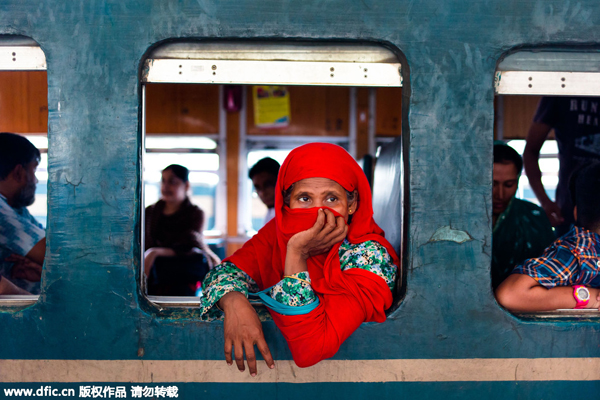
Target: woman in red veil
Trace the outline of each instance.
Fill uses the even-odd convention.
[[[244,349],[251,375],[256,375],[255,343],[270,369],[275,365],[263,336],[261,323],[255,310],[248,301],[248,296],[255,297],[264,303],[287,341],[296,365],[306,367],[333,356],[345,340],[364,322],[385,320],[385,310],[390,307],[399,261],[394,250],[373,218],[370,186],[362,170],[353,158],[340,146],[322,143],[311,143],[294,149],[285,160],[279,172],[276,188],[275,217],[239,250],[210,272],[203,284],[203,318],[210,319],[224,315],[225,353],[227,363],[231,365],[234,357],[239,370],[244,370]]]

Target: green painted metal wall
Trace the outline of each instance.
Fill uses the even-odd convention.
[[[158,312],[138,293],[140,203],[139,190],[141,110],[139,68],[146,52],[159,42],[174,39],[269,39],[368,40],[392,46],[405,58],[404,73],[406,119],[403,132],[409,184],[407,200],[406,297],[385,324],[364,324],[341,348],[335,359],[558,357],[600,357],[600,325],[595,321],[523,322],[504,311],[495,303],[490,286],[491,221],[490,223],[494,70],[501,55],[523,46],[579,46],[600,44],[600,5],[594,0],[576,2],[499,0],[476,1],[442,0],[283,1],[217,0],[179,1],[91,0],[83,2],[60,0],[1,0],[0,5],[0,34],[29,36],[38,42],[47,56],[49,123],[48,251],[40,300],[33,306],[17,311],[5,309],[0,313],[0,359],[138,359],[222,359],[222,323],[199,323],[196,311]],[[276,359],[291,359],[285,341],[272,323],[265,323],[265,334]],[[430,240],[437,230],[447,226],[467,234],[473,239],[463,243]]]

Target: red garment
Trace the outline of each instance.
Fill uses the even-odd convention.
[[[356,244],[371,240],[377,241],[386,248],[396,266],[400,263],[392,246],[384,237],[384,232],[374,223],[370,187],[362,170],[353,158],[342,148],[336,145],[321,143],[312,143],[294,149],[285,160],[279,172],[275,197],[275,217],[239,250],[227,259],[249,275],[262,290],[276,284],[283,278],[287,242],[295,234],[313,226],[317,216],[317,208],[305,209],[289,209],[283,202],[283,191],[295,182],[308,178],[319,177],[333,180],[349,191],[358,190],[358,208],[352,216],[347,237],[350,243]],[[319,306],[308,314],[292,316],[279,314],[270,310],[272,317],[286,339],[296,364],[301,367],[307,367],[332,356],[338,351],[339,347],[362,323],[371,321],[382,322],[386,319],[384,311],[392,305],[392,293],[383,279],[372,272],[360,269],[352,269],[342,272],[338,253],[340,241],[328,253],[308,258],[307,263],[312,287],[320,301]]]

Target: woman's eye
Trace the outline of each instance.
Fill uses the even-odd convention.
[[[298,200],[298,201],[303,202],[308,202],[310,199],[306,196],[301,196],[303,197],[299,197]]]
[[[337,201],[337,197],[331,196],[333,197],[330,197],[326,200],[329,202],[333,202]]]

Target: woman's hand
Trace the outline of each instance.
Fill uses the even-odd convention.
[[[232,365],[232,346],[235,353],[234,357],[237,366],[240,371],[245,371],[244,356],[245,352],[249,370],[251,375],[255,376],[257,372],[256,359],[254,348],[255,344],[262,355],[267,365],[271,369],[275,367],[274,362],[267,344],[264,338],[261,323],[256,312],[245,296],[241,293],[237,292],[230,292],[223,296],[218,303],[220,307],[225,313],[224,330],[225,345],[224,349],[226,361],[228,365]]]
[[[335,217],[333,213],[327,209],[319,209],[317,219],[314,225],[309,229],[296,234],[288,241],[287,250],[293,254],[298,254],[305,262],[309,257],[328,252],[333,245],[343,240],[346,236],[348,231],[348,227],[343,217]]]

